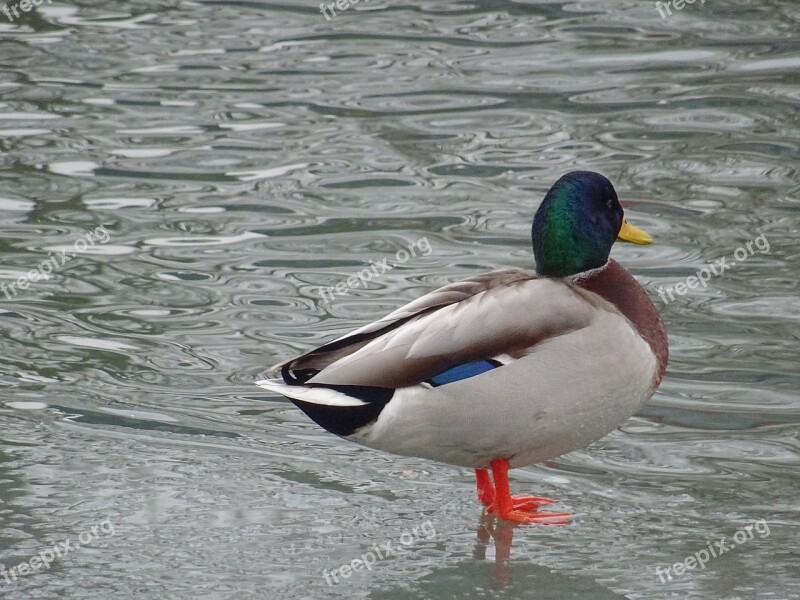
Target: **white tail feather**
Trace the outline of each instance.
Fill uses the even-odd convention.
[[[265,389],[288,397],[306,402],[331,406],[363,406],[365,402],[332,389],[320,387],[312,387],[288,385],[279,379],[267,379],[254,382],[259,386]]]

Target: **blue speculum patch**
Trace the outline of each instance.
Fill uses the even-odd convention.
[[[480,360],[462,364],[450,368],[432,377],[428,382],[434,386],[439,386],[469,378],[479,375],[500,366],[499,362],[487,359],[488,360]]]

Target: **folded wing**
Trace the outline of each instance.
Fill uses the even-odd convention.
[[[535,273],[520,269],[508,269],[487,273],[446,286],[417,299],[385,317],[306,354],[281,364],[284,382],[291,385],[332,386],[367,386],[395,389],[419,384],[457,366],[502,356],[516,358],[533,352],[547,340],[588,326],[597,313],[598,306],[574,288],[560,281],[537,277]]]

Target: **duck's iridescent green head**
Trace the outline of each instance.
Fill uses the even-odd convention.
[[[614,188],[608,179],[598,173],[587,171],[573,171],[561,177],[547,193],[534,218],[532,228],[532,241],[537,273],[549,277],[565,277],[603,266],[608,260],[612,245],[618,239],[646,245],[652,241],[649,235],[626,222]]]

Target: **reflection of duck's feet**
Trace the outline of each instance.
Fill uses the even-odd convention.
[[[508,474],[509,465],[507,459],[495,459],[490,464],[494,478],[493,486],[486,469],[476,469],[476,475],[479,501],[486,507],[486,513],[494,513],[501,519],[521,524],[565,524],[569,522],[570,513],[551,513],[539,511],[539,506],[555,503],[553,499],[528,495],[521,495],[511,496],[509,491]]]
[[[475,558],[479,560],[486,560],[486,549],[493,537],[495,544],[495,563],[492,568],[492,588],[496,591],[501,591],[510,583],[511,575],[509,565],[513,535],[513,529],[518,525],[505,521],[498,521],[493,515],[489,515],[484,511],[481,515],[477,530],[477,541],[474,551]]]

